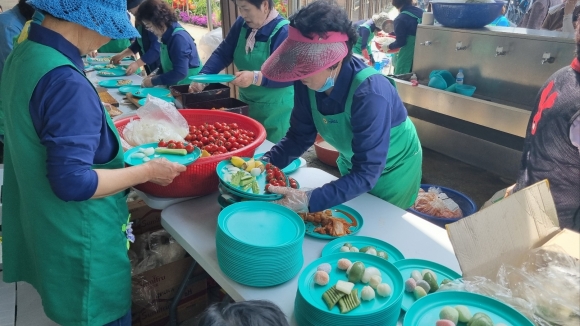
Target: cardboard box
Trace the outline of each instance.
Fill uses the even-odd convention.
[[[146,232],[153,232],[162,229],[161,222],[161,210],[151,209],[144,201],[139,199],[128,203],[129,212],[131,215],[130,221],[134,222],[132,226],[134,235],[142,234]]]
[[[500,266],[505,263],[514,266],[520,266],[530,249],[555,243],[561,246],[569,255],[578,258],[580,245],[580,235],[572,230],[560,230],[555,205],[546,180],[519,191],[496,203],[468,217],[446,226],[453,247],[464,277],[479,276],[495,279]]]
[[[169,264],[156,268],[134,276],[134,278],[143,277],[156,290],[157,296],[157,311],[133,304],[132,313],[133,325],[146,326],[150,326],[165,325],[169,319],[169,310],[173,299],[193,261],[192,257],[188,257]],[[194,281],[185,290],[178,306],[178,316],[179,322],[192,318],[203,311],[207,306],[207,275],[203,269],[198,265],[194,273]]]

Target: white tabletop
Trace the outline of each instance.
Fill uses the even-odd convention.
[[[269,288],[253,288],[236,283],[221,272],[217,261],[215,241],[216,223],[220,208],[217,202],[218,192],[210,195],[172,205],[162,211],[162,225],[204,269],[235,301],[254,300],[259,299],[271,301],[278,305],[290,320],[291,324],[296,324],[293,315],[298,276],[284,284]],[[356,209],[363,217],[364,225],[357,235],[372,237],[383,240],[395,246],[408,258],[418,258],[431,260],[444,265],[460,273],[460,269],[446,231],[420,218],[369,194],[364,194],[344,204]],[[313,168],[302,168],[292,175],[303,187],[316,188],[337,178],[321,170]],[[306,236],[303,243],[304,267],[319,257],[323,248],[329,242]]]

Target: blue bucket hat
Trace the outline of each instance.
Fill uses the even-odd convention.
[[[127,13],[127,0],[29,0],[28,4],[53,16],[67,21],[81,25],[111,39],[127,39],[141,36],[132,25]]]

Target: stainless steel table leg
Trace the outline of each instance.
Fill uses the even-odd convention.
[[[182,282],[178,290],[173,299],[170,307],[169,316],[169,326],[178,326],[177,309],[182,296],[185,289],[189,284],[193,273],[198,263],[194,260],[186,273]]]

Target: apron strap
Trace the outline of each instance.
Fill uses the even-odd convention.
[[[418,20],[417,21],[420,25],[422,22],[422,18],[417,17],[417,16],[412,13],[408,11],[402,11],[401,14],[406,14]]]
[[[285,19],[283,19],[276,25],[274,29],[270,35],[268,40],[270,41],[274,35],[276,35],[279,30],[284,26],[288,25],[289,23],[289,21]]]

